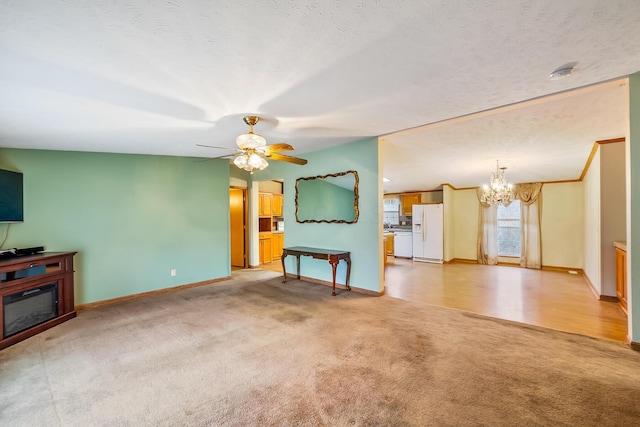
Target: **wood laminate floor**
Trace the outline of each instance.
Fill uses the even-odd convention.
[[[593,337],[625,342],[627,338],[627,320],[617,303],[597,300],[582,275],[574,275],[564,272],[535,270],[509,266],[488,266],[475,264],[455,263],[442,265],[414,262],[408,259],[389,257],[386,269],[386,283],[385,292],[387,296],[461,310],[503,319],[515,321]],[[280,261],[260,266],[273,271],[282,271]]]

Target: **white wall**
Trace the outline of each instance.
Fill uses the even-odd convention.
[[[455,236],[454,238],[455,228],[457,225],[454,214],[455,210],[455,200],[454,196],[455,190],[446,185],[443,188],[443,199],[444,233],[444,261],[451,261],[455,256]]]
[[[568,183],[547,183],[542,186],[542,209],[541,226],[542,262],[544,266],[565,267],[579,269],[583,268],[584,262],[584,235],[585,231],[584,216],[584,186],[582,182],[572,182]]]
[[[231,187],[246,188],[248,187],[247,181],[245,180],[233,177],[230,177],[229,184]]]
[[[613,246],[613,241],[626,241],[626,195],[625,172],[625,142],[600,144],[601,163],[600,182],[601,190],[600,194],[601,204],[601,230],[602,294],[610,296],[616,296],[616,269],[615,250]]]
[[[585,226],[584,221],[584,204],[583,183],[579,182],[544,184],[542,189],[543,199],[541,224],[542,230],[542,261],[544,266],[549,266],[579,269],[583,268]],[[454,190],[445,185],[445,249],[445,256],[451,257],[446,259],[462,259],[473,260],[477,259],[478,216],[479,204],[475,189]]]
[[[478,226],[479,204],[476,189],[469,189],[465,190],[458,190],[453,192],[454,206],[453,218],[455,226],[454,231],[454,258],[473,260],[477,259],[477,246]]]
[[[600,164],[600,150],[598,150],[593,159],[590,167],[583,181],[584,199],[584,264],[583,269],[586,276],[593,286],[598,295],[602,294],[601,278],[600,235],[600,167],[594,167]]]
[[[259,190],[260,192],[264,192],[276,194],[282,194],[283,192],[283,183],[276,181],[270,180],[266,180],[268,181],[260,181],[259,184]]]

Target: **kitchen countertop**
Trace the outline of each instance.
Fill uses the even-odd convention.
[[[412,227],[410,226],[406,227],[399,227],[385,228],[382,230],[386,233],[387,232],[395,233],[402,232],[412,232]]]
[[[613,246],[622,250],[627,251],[626,242],[620,242],[614,241],[613,244]]]

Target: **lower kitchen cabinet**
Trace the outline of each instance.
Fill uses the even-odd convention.
[[[272,240],[272,233],[263,232],[259,234],[259,263],[263,264],[272,262],[273,257]]]
[[[626,271],[627,267],[626,262],[626,251],[619,248],[615,248],[616,256],[616,292],[619,302],[620,307],[626,315],[627,311],[627,297],[626,293],[627,285],[627,276]]]
[[[284,233],[272,233],[272,261],[280,260],[283,251],[284,243]]]

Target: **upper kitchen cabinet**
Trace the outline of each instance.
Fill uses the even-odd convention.
[[[273,214],[272,212],[273,196],[271,193],[259,193],[259,216],[272,216]]]
[[[414,204],[421,204],[421,193],[408,193],[406,194],[401,194],[401,211],[402,215],[407,216],[412,216],[412,208]]]
[[[272,215],[280,217],[283,216],[283,194],[273,194],[272,197]]]

